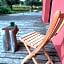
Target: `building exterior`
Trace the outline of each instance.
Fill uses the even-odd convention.
[[[43,4],[42,17],[43,22],[45,22],[51,21],[56,10],[57,11],[58,10],[62,12],[63,14],[64,12],[64,7],[63,9],[64,5],[64,0],[58,0],[60,1],[56,0],[43,0]],[[53,44],[56,50],[59,57],[61,61],[61,64],[64,64],[64,20],[62,24],[63,24],[61,27],[61,28],[58,33],[54,38],[52,41]],[[52,22],[50,22],[50,23],[51,23]]]

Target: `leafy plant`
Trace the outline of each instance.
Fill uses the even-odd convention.
[[[10,8],[8,7],[1,6],[0,9],[0,14],[3,14],[10,13]]]
[[[12,11],[12,5],[14,4],[18,4],[19,2],[19,0],[6,0],[7,3],[11,9]]]

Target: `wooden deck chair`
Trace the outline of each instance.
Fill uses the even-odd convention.
[[[48,30],[46,33],[46,35],[42,35],[39,33],[35,31],[31,32],[32,33],[27,34],[24,36],[20,37],[21,42],[23,42],[26,48],[29,53],[29,55],[27,55],[21,63],[22,64],[24,64],[28,59],[32,58],[32,59],[34,63],[34,64],[38,64],[35,58],[35,56],[38,52],[41,48],[42,49],[44,53],[48,60],[46,63],[47,64],[53,64],[53,63],[50,57],[46,51],[44,47],[44,46],[48,44],[51,39],[56,35],[56,33],[60,26],[63,20],[64,14],[63,15],[60,11],[56,11],[53,18]],[[30,49],[31,47],[35,49],[32,51]]]

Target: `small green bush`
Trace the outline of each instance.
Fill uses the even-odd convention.
[[[13,7],[13,10],[18,11],[29,11],[29,7]]]
[[[0,14],[5,14],[10,13],[10,8],[8,7],[1,6],[0,9]]]

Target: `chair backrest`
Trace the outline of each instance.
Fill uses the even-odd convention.
[[[56,11],[50,25],[48,30],[44,38],[40,44],[41,45],[37,45],[39,46],[31,53],[32,56],[36,54],[39,50],[47,44],[56,33],[62,23],[64,18],[64,14],[59,11]]]
[[[56,33],[62,23],[64,18],[64,14],[59,11],[56,11],[50,25],[48,31],[47,31],[45,36],[43,40],[42,39],[42,43],[37,47],[41,47],[40,48],[48,43],[51,39]]]
[[[52,20],[48,30],[46,34],[45,39],[48,41],[54,36],[62,23],[64,18],[64,14],[59,11],[56,11],[54,16]],[[45,43],[46,45],[46,42]]]
[[[47,36],[49,40],[54,36],[61,25],[63,21],[64,17],[64,14],[59,11],[56,11],[54,16],[52,20],[48,30],[46,34],[46,38]]]

